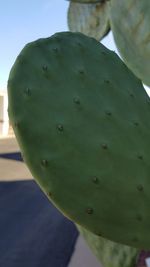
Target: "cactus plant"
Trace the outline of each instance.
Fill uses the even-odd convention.
[[[68,11],[68,22],[69,30],[75,32],[81,32],[91,37],[93,37],[99,41],[100,40],[106,35],[107,35],[110,29],[109,20],[109,9],[108,2],[104,1],[103,3],[91,4],[92,3],[88,4],[75,3],[71,1],[70,4]]]
[[[138,264],[139,258],[140,253],[138,249],[121,244],[113,242],[104,238],[100,236],[98,236],[90,232],[84,228],[78,225],[77,226],[77,227],[80,232],[83,236],[85,240],[95,255],[105,267],[134,267]]]
[[[102,3],[106,0],[70,0],[72,1],[69,0],[67,1],[74,2],[84,4],[88,4],[91,3],[89,4],[94,3]]]
[[[8,85],[9,107],[9,116],[26,162],[37,182],[57,208],[63,212],[67,217],[96,234],[114,241],[137,247],[150,248],[150,240],[147,234],[149,230],[150,216],[149,174],[150,170],[149,159],[150,143],[149,139],[150,121],[150,106],[148,97],[141,83],[124,64],[115,53],[109,50],[94,39],[79,33],[64,32],[56,34],[49,38],[40,39],[27,45],[20,54],[11,70]]]
[[[144,0],[140,1],[130,0],[110,0],[110,11],[111,29],[112,29],[116,44],[123,59],[128,66],[146,85],[150,86],[150,1]]]
[[[104,0],[100,0],[96,2],[91,0],[71,0],[70,7],[68,13],[68,22],[70,30],[82,32],[99,40],[106,36],[109,31],[111,27],[117,47],[123,59],[127,65],[134,73],[138,77],[147,85],[150,86],[150,77],[149,73],[150,65],[149,61],[150,55],[150,37],[149,39],[150,32],[149,28],[150,22],[150,2],[146,0],[141,1],[127,0],[119,1],[121,0],[110,0],[112,1]],[[104,7],[94,15],[95,6],[99,5]],[[99,19],[99,25],[95,21]]]

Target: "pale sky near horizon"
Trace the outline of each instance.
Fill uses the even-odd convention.
[[[2,0],[0,10],[0,70],[0,90],[5,90],[7,86],[7,82],[10,70],[16,58],[22,49],[27,43],[35,40],[39,38],[49,37],[56,32],[64,31],[68,31],[67,20],[67,10],[70,3],[66,0],[34,0],[30,1],[22,0],[12,0],[14,1],[6,0]],[[117,52],[117,51],[111,32],[107,37],[103,39],[102,43],[107,47],[112,50]]]
[[[17,56],[25,45],[27,43],[37,39],[46,37],[50,36],[56,32],[68,30],[67,21],[67,11],[69,4],[69,2],[65,0],[34,0],[30,1],[22,0],[17,0],[9,1],[11,0],[6,0],[1,2],[0,15],[0,31],[1,35],[0,42],[0,90],[6,89],[9,72]],[[113,42],[111,33],[103,42],[107,47],[113,50],[116,49]]]

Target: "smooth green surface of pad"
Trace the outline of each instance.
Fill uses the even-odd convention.
[[[9,108],[9,116],[22,151],[24,159],[37,182],[55,205],[60,210],[69,218],[94,233],[112,240],[137,247],[150,248],[149,228],[150,224],[150,104],[149,99],[141,83],[129,70],[115,53],[109,50],[92,38],[76,33],[65,32],[56,34],[49,38],[40,39],[25,46],[18,57],[10,73],[8,84]]]

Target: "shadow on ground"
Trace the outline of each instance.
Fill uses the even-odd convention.
[[[44,194],[33,180],[25,181],[0,182],[0,266],[3,267],[66,267],[73,252],[78,233],[73,223],[66,219],[48,200]]]

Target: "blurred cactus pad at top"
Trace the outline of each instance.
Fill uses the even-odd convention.
[[[75,2],[83,4],[90,4],[88,3],[92,4],[97,3],[101,3],[102,1],[102,3],[106,1],[104,0],[69,0],[67,1],[74,2]]]
[[[128,66],[146,85],[150,86],[150,0],[110,0],[110,14],[111,28],[113,32],[115,41],[121,55],[125,62]]]
[[[69,6],[68,13],[68,22],[69,30],[73,32],[81,32],[88,36],[93,37],[98,41],[102,39],[103,37],[107,35],[110,29],[109,20],[109,5],[107,1],[99,2],[95,1],[88,3],[88,4],[83,1],[78,3],[71,1]]]
[[[26,45],[17,58],[11,70],[8,83],[9,115],[11,121],[25,161],[37,182],[48,197],[65,216],[97,235],[122,243],[132,246],[146,248],[150,247],[149,229],[150,221],[150,110],[149,99],[141,83],[114,52],[110,51],[94,39],[79,33],[63,32],[44,39],[40,39]]]

